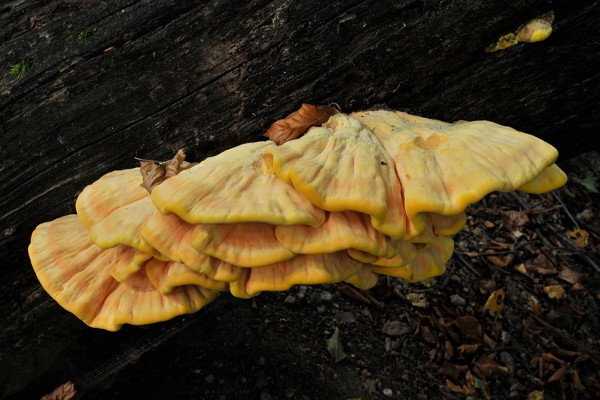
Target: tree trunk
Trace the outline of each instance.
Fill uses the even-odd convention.
[[[88,389],[136,358],[136,350],[145,351],[186,326],[181,320],[145,330],[133,328],[116,336],[88,328],[57,306],[41,288],[26,256],[30,235],[37,224],[74,212],[74,201],[82,188],[109,171],[136,166],[135,158],[168,159],[181,147],[187,147],[189,161],[199,160],[245,142],[261,140],[268,125],[297,109],[304,102],[314,104],[335,103],[346,112],[383,107],[447,121],[486,119],[531,133],[555,145],[564,157],[587,151],[598,138],[600,105],[599,1],[526,0],[517,2],[493,2],[485,0],[321,1],[251,0],[242,2],[142,1],[10,1],[0,9],[0,66],[3,74],[30,54],[37,62],[19,79],[8,73],[0,82],[0,245],[3,257],[0,279],[0,396],[40,395],[62,380],[74,379]],[[532,19],[551,10],[555,13],[554,32],[545,42],[518,45],[489,54],[483,48]],[[101,357],[106,368],[94,376],[87,353]],[[135,354],[122,360],[113,345],[121,343]],[[90,31],[89,44],[72,33]]]

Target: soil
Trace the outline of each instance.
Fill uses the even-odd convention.
[[[101,363],[104,348],[97,348],[97,354],[86,354],[87,364],[72,370],[77,398],[93,399],[166,398],[205,399],[486,399],[591,399],[600,397],[599,249],[600,241],[598,152],[575,159],[564,165],[571,179],[565,187],[550,194],[494,193],[468,208],[468,225],[457,235],[455,253],[442,277],[411,285],[399,280],[382,278],[375,288],[364,292],[345,285],[297,286],[286,292],[264,293],[251,300],[239,300],[225,294],[200,312],[148,327],[125,327],[117,333],[99,333],[99,345],[104,335],[127,338],[152,333],[152,343],[136,348],[123,343],[122,357],[108,366]],[[327,342],[339,329],[338,353],[328,351]],[[492,311],[484,307],[492,294],[500,289],[505,293],[492,302]],[[36,393],[31,386],[26,394]],[[63,369],[62,379],[69,380]]]

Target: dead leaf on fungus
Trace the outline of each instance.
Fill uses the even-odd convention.
[[[70,400],[75,396],[77,392],[73,383],[69,381],[57,388],[53,392],[42,397],[41,400]]]
[[[331,116],[340,112],[333,106],[316,106],[308,104],[302,104],[301,108],[297,111],[289,115],[284,119],[279,120],[272,124],[264,135],[279,145],[291,140],[295,139],[305,133],[310,127],[320,125],[326,122]]]
[[[145,160],[140,160],[140,169],[143,179],[142,186],[147,189],[150,194],[154,187],[158,185],[167,179],[178,174],[183,169],[182,166],[185,157],[185,153],[184,149],[180,149],[173,158],[165,162],[161,162]]]
[[[150,194],[154,187],[163,182],[166,178],[165,176],[166,172],[165,167],[159,163],[154,161],[140,161],[140,171],[143,178],[143,182],[142,186],[146,188]]]
[[[167,179],[178,174],[183,169],[182,165],[186,155],[184,148],[179,149],[175,156],[170,160],[164,163],[165,171],[165,179]]]

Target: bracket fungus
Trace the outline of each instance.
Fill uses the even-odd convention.
[[[366,290],[375,285],[380,274],[415,282],[443,274],[454,247],[451,237],[466,224],[465,208],[491,192],[518,190],[534,193],[548,192],[566,183],[566,176],[555,163],[557,150],[540,139],[488,121],[448,123],[391,111],[365,111],[348,115],[333,109],[305,105],[297,112],[275,124],[266,134],[271,140],[238,146],[194,165],[185,162],[183,150],[167,163],[145,162],[143,167],[108,173],[84,189],[76,201],[77,215],[70,215],[39,225],[33,233],[29,250],[32,265],[43,287],[60,305],[91,326],[114,331],[124,324],[148,324],[199,310],[224,290],[240,298],[252,297],[261,292],[287,290],[293,285],[346,282]]]

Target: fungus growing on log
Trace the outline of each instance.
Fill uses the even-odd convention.
[[[454,247],[451,237],[466,224],[465,208],[491,192],[517,190],[540,194],[565,184],[566,176],[555,163],[557,152],[552,146],[534,137],[488,121],[448,123],[391,111],[371,111],[343,114],[332,108],[306,106],[273,126],[266,135],[274,141],[243,144],[196,164],[185,163],[183,150],[167,163],[144,161],[144,167],[108,173],[84,189],[77,200],[76,213],[36,227],[29,248],[32,265],[43,287],[59,304],[91,326],[115,331],[123,324],[149,324],[198,310],[224,291],[245,299],[261,292],[288,290],[292,285],[346,282],[364,290],[374,286],[380,274],[415,282],[443,274]]]

